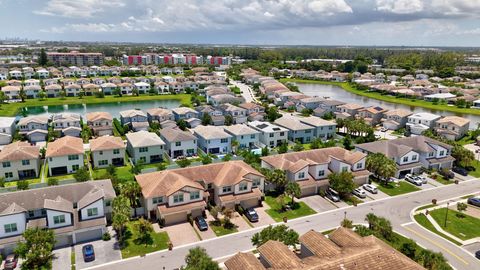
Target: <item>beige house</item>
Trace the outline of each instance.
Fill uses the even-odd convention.
[[[168,225],[187,221],[187,217],[189,214],[194,218],[203,214],[208,201],[214,202],[221,207],[233,208],[237,205],[241,205],[246,208],[258,206],[263,194],[264,176],[253,168],[242,161],[231,161],[194,167],[160,171],[139,175],[135,177],[142,189],[145,210],[149,218],[158,218],[163,224]]]
[[[412,112],[406,110],[400,109],[394,109],[396,110],[391,110],[385,113],[384,114],[384,120],[382,124],[384,128],[391,130],[397,130],[401,128],[405,128],[408,121],[408,117],[413,114],[412,113]]]
[[[12,181],[38,177],[39,173],[40,164],[39,147],[30,145],[28,142],[17,141],[5,146],[0,153],[0,160],[1,164],[0,169],[0,177],[4,177],[6,181]]]
[[[69,136],[65,136],[47,144],[46,157],[48,164],[49,174],[50,176],[74,173],[80,168],[84,168],[84,156],[83,139]]]
[[[381,121],[383,117],[385,112],[387,112],[387,110],[380,107],[372,106],[371,107],[365,108],[359,110],[357,115],[356,116],[357,119],[362,119],[368,124],[372,126],[374,126],[378,125]]]
[[[92,113],[87,113],[86,116],[87,124],[96,136],[111,135],[113,135],[113,118],[110,113],[106,112],[90,112]]]
[[[119,166],[124,166],[125,149],[125,145],[123,141],[120,137],[106,136],[102,136],[97,138],[90,140],[90,147],[93,167],[98,168],[104,168],[110,165]]]
[[[438,120],[435,125],[435,129],[438,135],[442,136],[450,140],[458,140],[465,136],[468,132],[469,128],[470,120],[462,117],[454,116],[447,116]]]
[[[165,142],[156,134],[152,132],[142,131],[131,133],[126,133],[127,143],[127,151],[131,158],[134,163],[136,163],[140,160],[145,163],[155,163],[163,161],[163,157],[165,146]]]
[[[148,121],[151,123],[155,121],[156,121],[159,123],[160,123],[166,120],[170,120],[174,121],[176,119],[175,118],[172,111],[168,109],[160,108],[153,108],[148,110],[147,109],[147,113]]]
[[[363,106],[353,103],[347,103],[336,107],[336,114],[335,112],[336,118],[340,118],[343,119],[355,117],[359,110],[363,109]]]

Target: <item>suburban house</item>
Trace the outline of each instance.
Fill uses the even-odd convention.
[[[400,109],[394,109],[396,110],[391,110],[384,113],[384,120],[382,124],[384,128],[391,130],[396,130],[407,127],[406,126],[407,121],[408,123],[408,117],[413,114],[412,113],[412,112],[406,110]]]
[[[125,145],[123,141],[120,137],[106,136],[102,136],[90,140],[90,147],[92,160],[92,164],[94,168],[102,168],[110,166],[108,165],[120,166],[124,166],[125,150]]]
[[[15,124],[16,118],[14,117],[0,117],[0,145],[4,145],[8,144],[13,141],[12,140],[16,130],[16,126]]]
[[[238,107],[229,103],[226,103],[219,106],[218,107],[223,113],[224,116],[230,115],[233,119],[233,123],[238,124],[246,123],[247,121],[248,116],[247,114],[247,110],[240,107]]]
[[[134,83],[134,86],[136,90],[137,90],[139,94],[144,94],[149,92],[151,87],[152,86],[148,83],[144,82],[136,82],[138,83]]]
[[[48,116],[28,116],[30,117],[21,118],[17,124],[17,127],[19,131],[19,134],[26,136],[30,142],[34,143],[36,142],[45,141],[48,133],[48,122],[49,120]]]
[[[66,95],[67,96],[69,97],[78,96],[82,89],[80,85],[76,84],[73,84],[69,85],[65,85],[64,87]]]
[[[165,142],[165,149],[167,153],[170,157],[174,159],[180,157],[188,157],[197,155],[197,138],[191,133],[187,131],[183,131],[177,128],[165,128],[161,130],[160,135],[161,139]]]
[[[192,218],[203,215],[208,202],[213,202],[220,207],[233,208],[238,204],[245,208],[258,206],[263,194],[264,176],[256,170],[242,161],[229,161],[200,166],[160,171],[134,176],[142,189],[145,211],[150,219],[159,219],[163,225],[169,225],[188,221],[189,214]]]
[[[6,95],[4,96],[8,97],[8,100],[20,100],[20,96],[21,88],[20,86],[9,85],[1,87],[1,91]]]
[[[52,124],[55,131],[60,131],[63,136],[67,136],[80,137],[81,131],[82,131],[81,124],[81,117],[79,114],[71,113],[59,113],[61,114],[57,114],[53,115],[52,120]]]
[[[249,126],[259,131],[260,133],[260,142],[264,145],[271,147],[276,147],[282,144],[287,142],[288,138],[288,129],[278,126],[268,122],[254,121],[248,123]]]
[[[228,133],[233,136],[232,141],[236,141],[238,144],[238,149],[245,149],[245,148],[249,149],[258,148],[259,146],[260,132],[257,130],[247,125],[243,124],[235,124],[237,125],[224,126],[224,130]]]
[[[407,117],[408,121],[406,125],[408,130],[413,134],[417,135],[421,135],[426,130],[434,128],[437,120],[438,120],[442,117],[440,116],[429,113],[423,112],[419,112],[421,113],[416,113],[409,116]]]
[[[87,122],[88,126],[96,136],[111,135],[113,135],[113,118],[110,113],[106,112],[90,112],[92,113],[88,113],[85,115]]]
[[[179,107],[177,108],[173,108],[172,111],[173,112],[175,121],[177,121],[181,119],[185,120],[191,118],[198,118],[198,112],[191,108],[187,107]]]
[[[155,163],[163,161],[164,148],[165,144],[163,140],[154,133],[145,131],[137,131],[139,132],[129,133],[126,134],[127,142],[127,151],[130,156],[135,164],[140,160],[144,163]]]
[[[0,169],[0,177],[4,177],[5,181],[12,181],[38,177],[40,169],[40,148],[37,146],[33,146],[26,142],[17,141],[3,147],[2,151],[0,153],[0,160],[1,164]]]
[[[384,116],[384,113],[388,111],[387,110],[377,106],[373,106],[369,107],[358,110],[356,117],[360,119],[364,119],[364,121],[368,124],[372,126],[375,126],[379,124]]]
[[[148,118],[147,119],[147,114],[140,110],[132,109],[130,110],[120,111],[120,119],[121,123],[123,126],[128,125],[134,131],[138,131],[143,130],[147,131],[149,127]]]
[[[113,83],[102,83],[100,84],[101,90],[105,95],[110,95],[114,94],[117,88],[117,85]]]
[[[336,107],[336,114],[335,112],[336,118],[338,118],[343,119],[355,117],[357,114],[359,110],[363,109],[363,106],[362,106],[358,104],[350,103],[345,103],[347,104],[343,104]]]
[[[313,110],[314,116],[321,117],[325,116],[327,114],[335,114],[336,111],[337,113],[337,107],[346,104],[343,102],[331,99],[325,99],[320,103],[318,107]]]
[[[62,86],[61,86],[57,84],[49,84],[51,85],[46,85],[44,88],[46,92],[48,98],[51,98],[60,96],[60,92],[62,91]]]
[[[125,82],[117,85],[119,87],[121,95],[132,95],[133,85],[131,83],[127,83]]]
[[[76,172],[80,168],[84,168],[84,156],[83,139],[69,136],[65,136],[47,144],[46,157],[48,164],[49,174],[50,176],[66,174],[70,174]]]
[[[287,129],[288,129],[288,139],[293,142],[310,143],[314,138],[314,133],[315,127],[302,123],[298,118],[290,116],[284,116],[277,119],[273,122],[276,124]]]
[[[192,130],[194,134],[198,140],[198,145],[202,150],[204,152],[208,154],[226,154],[231,152],[231,144],[232,136],[224,131],[222,127],[212,126],[206,126],[200,125],[193,129]]]
[[[441,119],[437,120],[436,124],[435,129],[438,135],[442,136],[450,140],[458,140],[465,136],[468,132],[470,123],[470,120],[462,117],[454,116],[446,116]]]
[[[328,175],[332,173],[338,173],[346,171],[351,172],[354,176],[354,182],[358,185],[366,184],[371,173],[366,170],[365,164],[367,155],[363,153],[349,151],[339,147],[332,147],[328,148],[318,149],[299,152],[295,152],[269,156],[262,157],[261,167],[269,169],[280,169],[286,172],[287,181],[294,181],[300,185],[301,191],[301,196],[308,196],[318,194],[319,190],[324,190],[329,186]],[[266,183],[266,190],[274,188],[274,184]]]
[[[318,117],[312,116],[308,116],[310,117],[298,117],[297,119],[301,122],[310,126],[314,127],[314,134],[313,132],[314,137],[319,138],[323,140],[327,140],[335,137],[336,133],[336,123],[332,121],[328,121]]]
[[[260,121],[264,120],[265,114],[265,108],[262,106],[258,104],[251,102],[247,102],[249,103],[242,103],[237,106],[239,107],[247,110],[247,114],[248,118],[249,121],[253,121],[257,120]]]
[[[154,108],[147,110],[147,117],[149,122],[151,123],[155,121],[159,123],[160,123],[166,120],[175,120],[175,118],[172,111],[168,109],[162,108]]]
[[[294,252],[280,241],[270,240],[257,248],[258,257],[253,252],[243,253],[240,252],[225,261],[226,270],[262,270],[285,269],[298,270],[302,269],[317,270],[340,270],[355,269],[359,270],[372,269],[392,269],[393,265],[395,270],[424,270],[424,268],[405,255],[376,237],[372,235],[363,237],[349,229],[339,227],[328,234],[328,239],[323,233],[311,230],[299,237],[300,247],[300,252]]]
[[[403,178],[406,174],[413,173],[421,173],[421,168],[438,170],[452,168],[454,158],[450,155],[451,153],[452,146],[442,142],[423,136],[416,136],[414,137],[408,137],[391,140],[384,140],[368,143],[355,145],[357,151],[367,154],[372,153],[381,153],[396,162],[397,166],[397,171],[394,177]]]
[[[73,244],[100,239],[106,230],[107,221],[111,215],[111,202],[116,196],[110,180],[100,180],[46,187],[0,194],[0,213],[0,249],[3,256],[12,253],[18,242],[23,240],[22,233],[28,228],[45,228],[52,229],[55,234],[55,247],[68,247]]]
[[[195,109],[199,114],[198,116],[201,120],[206,114],[210,115],[212,122],[213,125],[217,126],[224,125],[225,121],[225,118],[222,111],[210,105],[203,105],[195,108]]]

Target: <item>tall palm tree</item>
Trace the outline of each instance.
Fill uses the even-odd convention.
[[[365,221],[367,221],[369,226],[369,229],[374,230],[376,226],[377,220],[378,222],[378,218],[375,214],[371,213],[368,213],[366,216]]]

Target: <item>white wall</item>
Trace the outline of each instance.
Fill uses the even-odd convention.
[[[62,212],[53,210],[47,209],[47,223],[49,228],[55,228],[67,226],[72,225],[71,214],[71,213]],[[58,216],[60,215],[64,215],[65,217],[65,223],[58,224],[54,224],[54,220],[53,218],[54,216]]]
[[[84,162],[83,155],[77,155],[79,156],[78,160],[68,160],[68,154],[67,156],[49,157],[48,160],[49,173],[51,176],[52,168],[67,166],[67,169],[69,174],[74,172],[72,166],[75,165],[79,165],[79,169],[80,168],[84,167]]]
[[[169,206],[171,206],[180,205],[203,200],[204,193],[203,190],[187,187],[186,187],[181,190],[173,194],[168,197],[168,202]],[[190,200],[190,196],[189,192],[193,192],[194,191],[200,191],[199,198],[194,200]],[[175,203],[174,202],[174,195],[178,195],[179,194],[183,194],[184,198],[183,202]]]
[[[24,232],[26,227],[26,214],[24,213],[20,213],[11,215],[4,216],[0,216],[0,238],[18,235]],[[17,227],[17,232],[8,233],[5,233],[5,230],[4,225],[7,224],[13,224],[11,223],[16,223]]]
[[[114,150],[110,150],[94,151],[92,153],[93,163],[94,167],[100,167],[100,168],[104,167],[108,167],[108,165],[112,164],[112,159],[117,158],[124,158],[125,156],[125,149],[120,147],[118,155],[113,153]],[[100,160],[107,160],[109,164],[100,166],[99,163]],[[102,152],[102,154],[99,153]]]
[[[101,199],[85,207],[80,210],[81,215],[81,219],[84,220],[92,219],[104,216],[104,203],[103,199]],[[88,216],[88,209],[94,209],[92,208],[97,208],[98,210],[98,214],[95,216]]]

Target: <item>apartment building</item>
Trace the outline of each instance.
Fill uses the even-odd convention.
[[[99,66],[103,65],[104,57],[102,53],[81,53],[77,51],[72,51],[70,52],[47,52],[47,60],[57,66],[62,66],[60,65],[69,66],[91,66],[95,65]]]

